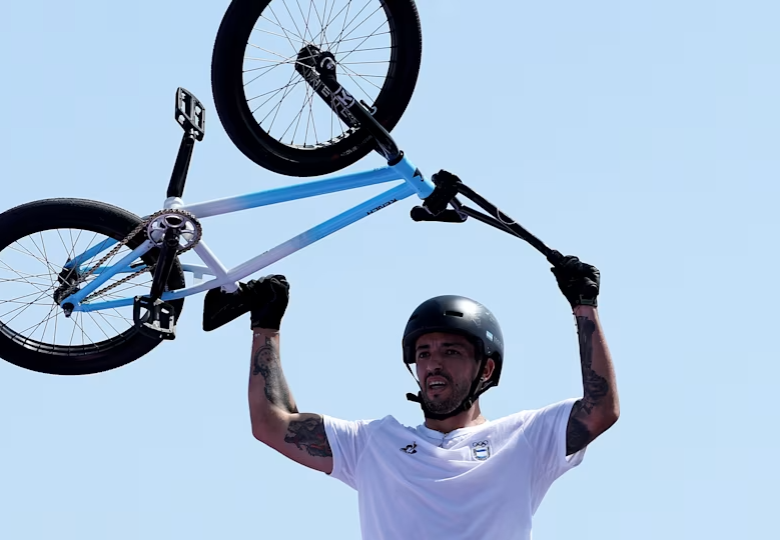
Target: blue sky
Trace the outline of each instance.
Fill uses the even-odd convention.
[[[393,136],[426,175],[443,168],[454,172],[552,246],[602,269],[601,317],[616,366],[622,409],[621,421],[588,449],[584,463],[555,483],[536,516],[534,539],[766,538],[771,535],[777,473],[774,395],[780,374],[775,329],[780,140],[780,89],[776,1],[530,2],[419,0],[424,50],[418,90]],[[200,331],[202,296],[186,300],[178,338],[124,368],[93,376],[70,378],[41,375],[0,362],[0,538],[20,539],[320,538],[359,539],[356,493],[333,479],[294,464],[252,439],[249,429],[246,390],[251,335],[245,320],[208,334]],[[184,200],[195,202],[297,182],[258,168],[230,144],[213,109],[209,78],[212,41],[228,2],[141,1],[127,5],[82,1],[3,4],[0,158],[4,210],[26,201],[61,196],[90,198],[122,206],[140,215],[160,209],[181,133],[172,118],[173,92],[181,85],[194,92],[208,108],[206,138],[196,149]],[[544,259],[526,244],[474,221],[459,225],[413,223],[408,199],[269,267],[289,277],[293,295],[283,328],[283,364],[300,409],[354,419],[392,415],[413,426],[422,420],[419,409],[403,397],[414,386],[401,361],[400,338],[407,315],[425,298],[446,293],[468,295],[487,304],[502,322],[508,354],[501,385],[481,399],[489,419],[580,395],[579,364],[573,319]],[[231,267],[364,198],[367,192],[337,194],[203,221],[209,246]],[[349,170],[382,165],[373,155]]]

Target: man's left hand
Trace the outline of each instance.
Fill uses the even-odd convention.
[[[559,263],[550,270],[555,276],[561,291],[573,308],[579,305],[597,307],[597,298],[600,287],[600,272],[596,267],[582,262],[576,256],[562,256]]]

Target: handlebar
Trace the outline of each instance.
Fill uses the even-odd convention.
[[[558,266],[563,258],[561,253],[549,247],[492,203],[466,185],[456,176],[446,171],[441,171],[433,175],[432,180],[435,186],[434,192],[424,200],[423,206],[415,206],[411,211],[411,218],[415,221],[436,221],[450,223],[460,223],[464,222],[470,217],[524,240],[545,256],[553,266]],[[482,208],[486,213],[463,205],[457,198],[458,193]],[[446,206],[452,206],[451,210]]]

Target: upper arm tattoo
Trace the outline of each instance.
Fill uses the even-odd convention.
[[[270,338],[266,337],[265,344],[256,351],[253,357],[252,366],[252,376],[261,375],[265,381],[264,389],[265,395],[269,402],[291,413],[298,412],[297,408],[293,402],[291,394],[282,370],[278,352],[273,342]]]
[[[580,412],[582,409],[582,400],[577,400],[572,408],[568,422],[566,435],[567,455],[570,455],[584,448],[590,441],[591,435],[587,427],[579,418]]]
[[[305,450],[309,455],[317,457],[332,457],[332,452],[324,427],[324,423],[321,416],[313,416],[303,420],[290,421],[287,434],[284,439],[286,443],[295,444],[298,449]]]
[[[276,344],[270,337],[266,337],[263,345],[257,349],[253,355],[251,377],[263,376],[264,382],[264,391],[266,399],[272,404],[289,413],[299,413],[295,404],[283,373]],[[323,417],[316,415],[300,415],[298,420],[290,420],[284,439],[285,443],[294,444],[298,449],[306,451],[310,456],[321,457],[332,457],[332,452],[325,431]]]
[[[595,322],[585,316],[576,316],[579,338],[579,342],[584,391],[583,398],[577,401],[572,408],[567,428],[567,455],[577,452],[586,446],[594,438],[584,421],[598,404],[609,393],[609,385],[606,379],[592,369],[593,349],[593,338],[596,328]]]

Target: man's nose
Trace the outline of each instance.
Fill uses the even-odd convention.
[[[441,366],[437,365],[429,365],[426,370],[426,374],[429,376],[433,375],[437,375],[441,374],[442,370]]]
[[[429,360],[429,365],[431,369],[434,368],[439,371],[444,362],[444,358],[440,353],[435,352],[430,355]]]

